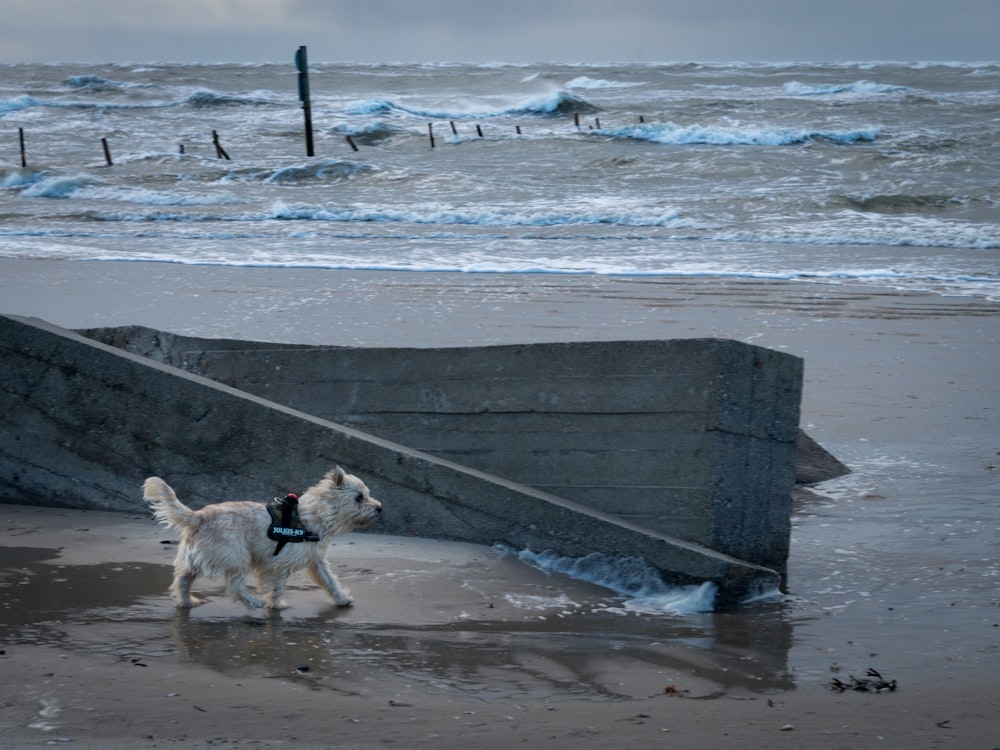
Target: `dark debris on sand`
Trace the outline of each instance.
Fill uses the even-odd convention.
[[[874,692],[879,693],[884,690],[889,691],[895,691],[897,687],[896,680],[886,681],[879,672],[872,668],[868,668],[865,678],[860,679],[853,676],[849,676],[850,682],[846,683],[837,678],[833,678],[829,685],[829,689],[841,692],[849,690],[863,692]]]

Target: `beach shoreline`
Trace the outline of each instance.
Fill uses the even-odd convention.
[[[796,677],[792,665],[768,664],[748,643],[726,663],[714,654],[739,647],[721,643],[709,650],[676,648],[659,659],[637,660],[631,649],[647,655],[683,635],[684,623],[667,617],[658,643],[630,643],[626,634],[638,626],[634,616],[618,616],[619,635],[601,628],[590,636],[606,639],[605,646],[589,653],[562,625],[538,630],[529,616],[467,584],[477,567],[485,577],[505,579],[505,589],[544,591],[545,577],[509,566],[489,550],[475,546],[363,534],[338,542],[331,557],[358,600],[350,610],[331,607],[314,588],[294,579],[288,595],[293,608],[275,616],[247,611],[226,600],[219,585],[205,584],[210,602],[189,612],[174,611],[165,594],[174,547],[163,543],[170,534],[142,515],[0,505],[2,585],[18,587],[19,612],[6,608],[0,623],[7,635],[0,647],[4,747],[64,743],[86,748],[273,746],[363,748],[392,746],[437,748],[590,747],[656,742],[721,749],[738,742],[747,747],[838,747],[858,741],[900,748],[973,747],[991,734],[997,702],[990,674],[961,671],[903,680],[894,692],[831,691],[833,678],[849,683],[848,668],[829,668],[822,681]],[[414,655],[408,660],[377,646],[379,634]],[[391,583],[396,571],[407,571],[408,594]],[[536,650],[527,645],[532,639],[550,641]],[[108,580],[107,588],[93,589],[96,577]],[[25,563],[10,565],[17,552]],[[725,675],[742,668],[744,677]]]
[[[76,748],[294,744],[299,747],[604,747],[651,741],[703,747],[839,747],[860,741],[887,747],[995,747],[995,662],[1000,636],[997,487],[1000,344],[1000,303],[863,286],[746,279],[449,274],[215,267],[169,264],[0,259],[0,313],[40,317],[68,329],[138,324],[186,335],[324,345],[373,346],[459,346],[533,342],[722,336],[785,351],[805,358],[802,428],[856,471],[796,500],[788,599],[739,612],[678,620],[525,609],[523,597],[536,594],[590,602],[601,595],[569,581],[540,578],[490,553],[359,534],[342,564],[359,603],[347,613],[328,610],[308,587],[292,590],[298,605],[276,627],[217,601],[180,620],[165,599],[172,551],[151,519],[74,511],[0,504],[3,583],[9,593],[43,611],[51,576],[115,589],[115,577],[135,569],[131,598],[91,607],[75,598],[63,613],[19,621],[20,606],[3,608],[0,625],[15,635],[0,645],[4,746],[26,747],[69,739]],[[336,662],[301,673],[277,648],[292,636],[358,666],[350,676]],[[862,677],[869,666],[900,683],[893,693],[831,692],[831,678]],[[226,647],[242,637],[271,655],[259,662]],[[401,590],[393,577],[397,571],[416,571]]]

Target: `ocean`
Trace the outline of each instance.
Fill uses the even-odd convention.
[[[857,284],[997,299],[1000,289],[1000,64],[374,64],[320,63],[309,66],[315,156],[307,157],[297,72],[291,54],[286,64],[13,64],[0,67],[0,257],[395,271],[733,277]]]

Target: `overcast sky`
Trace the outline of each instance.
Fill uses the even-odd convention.
[[[419,61],[603,62],[608,61],[984,61],[1000,59],[1000,0],[0,0],[0,62],[287,61],[300,44],[308,44],[310,61],[412,62]]]

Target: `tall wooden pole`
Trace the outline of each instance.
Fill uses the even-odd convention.
[[[304,120],[306,147],[307,156],[314,157],[313,132],[311,114],[311,106],[309,86],[307,52],[306,45],[301,45],[296,53],[295,62],[298,72],[299,95],[304,114]]]

